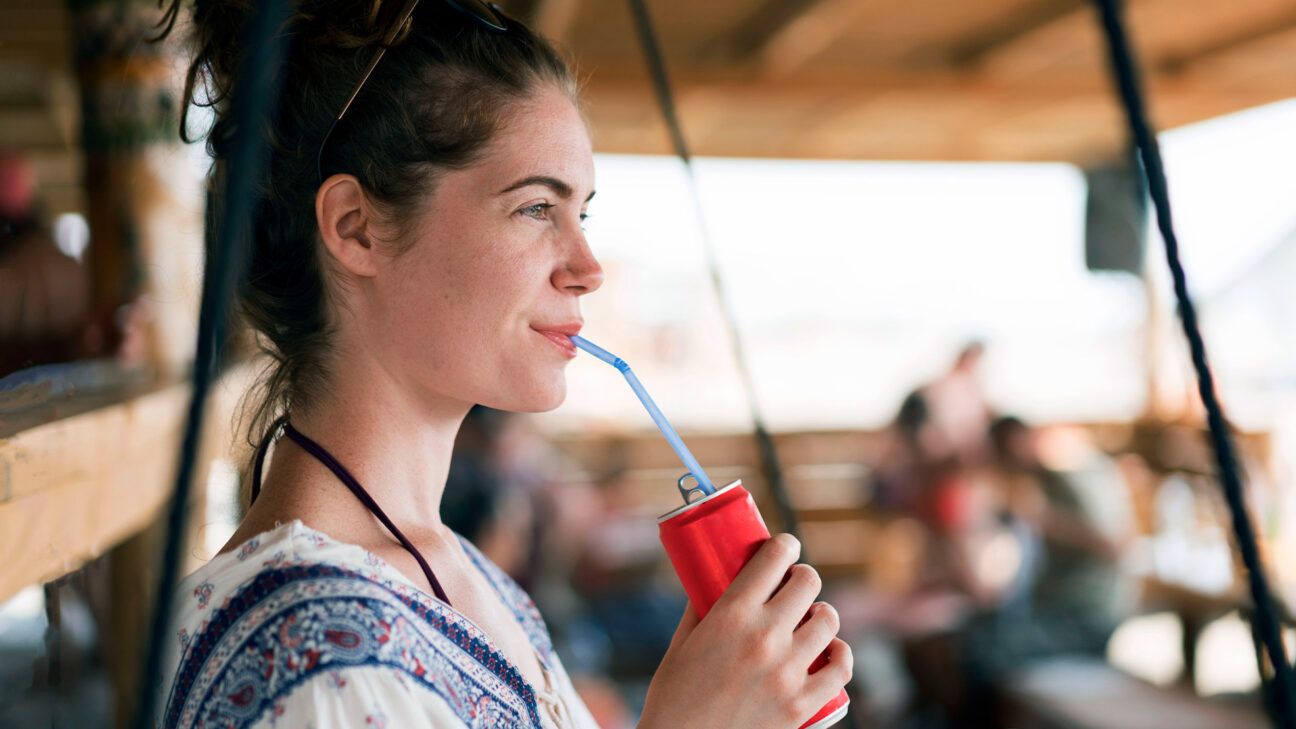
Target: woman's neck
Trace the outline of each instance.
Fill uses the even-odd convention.
[[[382,368],[363,360],[350,366],[338,367],[325,395],[290,416],[295,428],[325,448],[362,485],[387,515],[411,533],[441,530],[440,505],[448,473],[455,436],[471,404],[441,398],[412,396]],[[267,478],[267,489],[279,489],[273,498],[291,510],[309,512],[292,515],[324,523],[350,519],[365,508],[323,464],[287,440],[281,440]]]

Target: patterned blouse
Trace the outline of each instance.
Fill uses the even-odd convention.
[[[544,729],[597,729],[597,724],[575,692],[534,603],[519,586],[464,539],[464,549],[523,627],[542,667],[546,686],[531,686],[478,626],[449,606],[422,591],[388,563],[360,547],[339,542],[294,520],[248,540],[237,551],[220,554],[181,583],[176,631],[178,642],[169,664],[174,679],[163,698],[159,727],[184,727],[311,729],[431,727],[437,729],[524,727]]]

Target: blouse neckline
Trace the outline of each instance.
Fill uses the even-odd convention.
[[[424,590],[388,561],[359,545],[341,541],[307,525],[300,519],[293,519],[250,537],[235,547],[218,554],[181,582],[180,590],[183,595],[192,592],[196,583],[206,581],[209,574],[227,568],[229,562],[241,562],[249,545],[259,548],[262,543],[269,543],[282,538],[294,543],[294,537],[300,535],[312,540],[317,547],[332,546],[360,551],[361,563],[371,568],[383,580],[396,583],[415,598],[432,604],[450,619],[469,626],[479,635],[486,650],[485,655],[472,655],[484,669],[491,670],[489,663],[495,662],[516,675],[524,690],[518,695],[538,717],[542,701],[553,719],[555,708],[562,706],[561,713],[566,714],[566,706],[554,683],[554,673],[546,658],[535,644],[518,608],[504,591],[495,576],[488,571],[484,556],[462,535],[455,533],[469,560],[488,583],[522,629],[539,665],[545,686],[538,688],[527,679],[515,662],[505,655],[493,638],[474,621],[456,608]],[[341,563],[341,567],[351,569],[352,565]],[[560,727],[566,724],[561,721],[555,721]],[[323,559],[323,564],[336,561]]]

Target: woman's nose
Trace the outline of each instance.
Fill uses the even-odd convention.
[[[601,286],[605,277],[603,269],[595,257],[583,234],[579,233],[568,249],[570,253],[560,261],[551,278],[553,286],[565,292],[572,292],[579,296],[593,292]]]

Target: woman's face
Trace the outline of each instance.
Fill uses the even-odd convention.
[[[442,174],[412,232],[414,239],[404,253],[384,261],[371,283],[361,337],[408,393],[429,403],[446,398],[512,411],[535,412],[557,408],[566,394],[564,367],[576,354],[564,335],[575,334],[582,321],[579,297],[599,288],[604,275],[585,238],[581,223],[595,186],[592,148],[585,124],[572,102],[558,89],[544,88],[517,108],[490,143],[482,159],[471,167]]]

